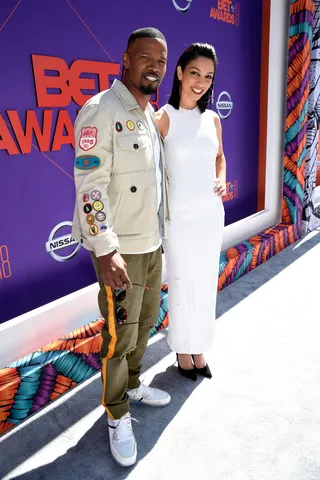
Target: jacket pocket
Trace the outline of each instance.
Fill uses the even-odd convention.
[[[117,138],[117,143],[120,150],[125,152],[132,151],[138,151],[142,148],[150,147],[151,143],[149,135],[146,132],[145,134],[141,133],[142,134],[129,134],[117,135],[116,140]]]
[[[149,234],[155,232],[159,228],[157,211],[156,192],[156,187],[151,187],[137,194],[133,195],[122,193],[120,197],[119,207],[114,222],[114,231],[119,235]]]
[[[130,173],[138,170],[141,171],[154,168],[154,160],[153,147],[150,139],[147,134],[126,134],[124,135],[117,135],[115,144],[115,148],[113,162],[113,172],[117,174]]]
[[[113,175],[108,189],[109,202],[111,211],[113,218],[113,225],[115,233],[119,235],[142,234],[147,234],[155,232],[159,227],[157,207],[157,187],[156,183],[155,170],[140,172],[132,172],[129,174],[123,174]]]

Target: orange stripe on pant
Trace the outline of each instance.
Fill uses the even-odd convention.
[[[117,340],[115,320],[114,309],[114,302],[112,290],[110,287],[105,286],[106,293],[107,297],[108,307],[108,328],[111,339],[108,348],[108,352],[106,356],[102,360],[103,383],[102,404],[105,408],[110,418],[114,419],[105,402],[105,396],[107,385],[107,361],[113,357],[115,351],[115,347]]]

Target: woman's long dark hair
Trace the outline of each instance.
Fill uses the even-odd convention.
[[[168,102],[171,105],[176,109],[179,109],[180,103],[181,87],[180,89],[181,83],[177,74],[177,67],[180,66],[183,72],[190,62],[200,57],[208,58],[212,60],[214,65],[214,72],[211,85],[207,91],[198,101],[198,106],[201,113],[211,106],[213,101],[213,89],[216,71],[218,62],[215,50],[212,45],[200,43],[194,43],[183,52],[178,61],[175,71],[173,85],[171,95]]]

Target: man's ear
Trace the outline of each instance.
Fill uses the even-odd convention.
[[[128,69],[129,67],[129,54],[126,52],[125,51],[122,57],[123,65],[125,69]]]

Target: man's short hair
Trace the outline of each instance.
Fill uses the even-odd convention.
[[[141,28],[134,31],[133,31],[129,37],[127,47],[127,51],[130,46],[132,46],[136,39],[141,38],[151,38],[158,39],[162,40],[166,42],[166,38],[165,37],[158,29],[151,27],[144,27],[146,28]]]

